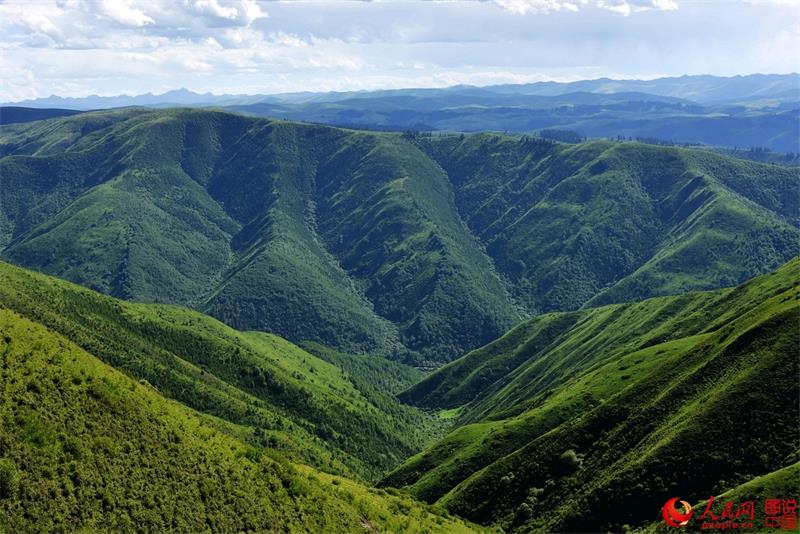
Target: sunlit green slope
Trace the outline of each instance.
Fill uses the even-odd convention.
[[[419,411],[399,404],[377,381],[373,383],[370,374],[350,365],[325,361],[276,336],[267,333],[239,332],[199,313],[172,306],[136,304],[114,299],[66,282],[0,263],[0,304],[60,334],[109,365],[156,388],[161,393],[199,411],[239,426],[239,437],[252,444],[284,450],[293,459],[335,472],[373,478],[414,452],[435,434],[437,424]],[[386,361],[383,368],[371,374],[398,375],[397,365]]]
[[[797,349],[800,344],[800,260],[795,259],[771,274],[756,278],[739,287],[540,316],[520,325],[495,342],[447,365],[402,395],[405,400],[425,406],[459,409],[461,426],[438,443],[409,460],[384,480],[385,485],[408,488],[412,493],[482,523],[496,523],[518,531],[620,531],[623,525],[642,526],[656,518],[660,505],[675,494],[696,502],[795,463],[800,445],[798,364]],[[800,488],[794,479],[793,494]]]
[[[453,184],[456,204],[470,230],[481,240],[515,296],[532,313],[576,309],[585,304],[596,305],[733,285],[774,268],[800,253],[797,227],[800,210],[800,169],[748,162],[703,151],[632,143],[596,141],[573,145],[556,145],[534,139],[484,134],[469,136],[420,138],[414,141],[444,168]]]
[[[88,342],[82,347],[35,318],[10,309],[5,296],[0,302],[0,532],[245,532],[363,532],[368,531],[471,532],[470,526],[406,497],[367,488],[352,481],[290,463],[277,452],[246,443],[247,429],[201,413],[165,398],[153,384],[131,378],[107,365],[104,346]],[[55,289],[59,285],[37,277],[40,284]],[[118,351],[124,359],[137,357],[132,352]],[[119,345],[133,342],[130,338],[118,338]],[[53,291],[55,298],[67,298],[63,292]],[[87,302],[86,314],[98,303]],[[141,319],[130,315],[124,320],[134,322]],[[88,351],[99,351],[100,359]],[[4,271],[3,286],[9,281]]]

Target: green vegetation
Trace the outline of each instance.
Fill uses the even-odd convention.
[[[90,113],[74,118],[7,127],[0,141],[9,155],[2,159],[3,195],[0,240],[7,258],[123,298],[184,304],[205,310],[235,327],[271,331],[294,341],[312,340],[351,353],[372,353],[419,362],[453,358],[465,348],[489,342],[521,317],[509,304],[505,290],[478,242],[465,230],[453,205],[446,175],[411,143],[399,142],[394,134],[379,135],[247,118],[218,112],[181,111]]]
[[[500,273],[508,280],[513,296],[532,313],[576,309],[584,305],[596,305],[733,285],[777,267],[799,253],[797,215],[800,211],[797,169],[747,162],[697,150],[632,143],[590,142],[577,145],[555,145],[535,139],[483,134],[465,137],[419,138],[416,142],[444,168],[454,185],[456,203],[470,229],[482,241]]]
[[[520,532],[621,531],[624,525],[646,527],[666,499],[679,495],[694,502],[726,492],[733,497],[752,491],[767,497],[757,477],[780,479],[780,497],[800,494],[800,478],[788,476],[796,470],[797,452],[800,448],[798,362],[800,307],[800,259],[793,260],[778,270],[733,288],[540,316],[519,325],[497,341],[447,365],[401,395],[405,400],[427,407],[460,409],[459,427],[435,445],[410,459],[381,483],[400,488],[470,519]]]
[[[171,316],[178,310],[128,305],[48,278],[3,266],[0,302],[0,532],[140,532],[144,531],[211,532],[277,531],[286,532],[471,532],[475,529],[438,508],[421,504],[397,492],[369,489],[353,481],[294,464],[273,449],[247,443],[251,429],[191,409],[165,397],[159,389],[171,387],[166,378],[158,386],[143,380],[133,380],[136,359],[147,360],[147,350],[134,334],[161,315]],[[68,318],[47,326],[43,307],[57,303],[74,311],[86,318],[96,313],[94,322],[69,324]],[[49,301],[41,308],[19,306],[20,293],[9,296],[7,287],[33,281],[41,288],[35,297]],[[213,395],[211,384],[222,380],[203,373],[195,381],[207,384],[207,399]],[[289,343],[269,336],[256,342],[275,345],[285,352]],[[98,327],[106,341],[77,335]],[[112,344],[121,373],[107,364]],[[200,316],[183,311],[180,320],[197,320]],[[119,311],[115,325],[107,314],[111,310]],[[225,328],[208,321],[206,331]],[[321,371],[327,363],[308,363]],[[200,352],[207,345],[193,345]],[[162,363],[166,363],[166,350],[162,352]]]
[[[524,136],[373,133],[245,117],[216,111],[125,109],[5,126],[0,131],[0,250],[6,259],[86,285],[89,289],[0,262],[0,529],[238,531],[468,531],[473,528],[448,513],[509,531],[618,531],[626,527],[658,529],[651,512],[675,494],[696,502],[711,495],[740,496],[779,490],[797,494],[798,346],[800,259],[732,289],[720,289],[774,269],[800,252],[798,168],[757,163],[688,148],[602,141],[567,144]],[[360,485],[384,477],[381,490]]]
[[[124,299],[186,305],[210,314],[238,329],[270,331],[295,343],[312,342],[348,354],[380,355],[422,367],[437,366],[495,339],[521,319],[542,313],[732,285],[773,269],[799,252],[797,168],[755,163],[698,150],[631,143],[593,142],[570,145],[535,138],[484,134],[439,136],[364,132],[254,118],[214,111],[125,109],[0,127],[0,252],[7,259]]]
[[[453,408],[452,409],[442,410],[438,414],[440,419],[450,420],[458,418],[461,412],[461,407]]]
[[[0,124],[6,125],[9,124],[29,122],[62,116],[74,115],[81,112],[70,109],[44,108],[32,108],[13,106],[0,106]]]
[[[172,306],[126,303],[65,282],[0,263],[0,304],[54,331],[109,365],[194,409],[237,426],[236,436],[253,445],[282,450],[287,457],[328,471],[373,479],[413,453],[437,435],[443,424],[434,417],[402,405],[378,383],[370,383],[373,375],[397,376],[400,364],[374,358],[365,372],[356,364],[329,363],[272,334],[237,331],[199,313]]]
[[[340,368],[349,375],[355,386],[364,393],[366,389],[372,388],[395,395],[417,383],[425,377],[426,373],[416,368],[392,361],[365,355],[349,355],[310,341],[306,341],[301,344],[304,350]]]

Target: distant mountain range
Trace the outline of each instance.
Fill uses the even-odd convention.
[[[208,93],[202,94],[193,92],[186,89],[178,89],[156,95],[149,93],[133,96],[122,95],[116,96],[104,96],[92,95],[85,97],[63,97],[55,95],[48,97],[3,104],[2,105],[37,108],[61,108],[79,110],[106,109],[110,108],[134,106],[150,106],[159,107],[205,105],[213,105],[222,101],[251,98],[246,95],[223,95],[219,96]]]
[[[800,152],[798,145],[800,117],[800,74],[725,77],[689,76],[644,81],[600,79],[566,83],[552,82],[481,87],[457,86],[440,89],[409,89],[321,93],[306,92],[271,95],[227,95],[199,94],[183,89],[157,95],[69,98],[55,96],[15,103],[0,110],[0,123],[22,122],[20,108],[50,108],[84,110],[135,106],[158,107],[221,107],[251,115],[379,130],[502,131],[529,133],[550,128],[571,130],[588,137],[628,137],[725,147],[763,147],[780,152]]]
[[[722,77],[706,75],[691,75],[650,80],[617,80],[605,78],[572,82],[539,82],[527,84],[510,84],[481,87],[461,85],[440,89],[403,89],[341,92],[305,92],[259,95],[198,93],[185,89],[172,90],[158,95],[148,93],[135,96],[110,96],[64,97],[56,96],[4,103],[23,107],[46,108],[52,107],[83,110],[130,106],[148,106],[241,105],[261,103],[287,103],[334,102],[356,98],[425,97],[455,95],[496,96],[506,95],[557,96],[573,93],[595,93],[599,94],[636,93],[691,101],[703,104],[731,104],[749,101],[796,102],[800,99],[800,73],[780,75],[755,74],[744,76]]]

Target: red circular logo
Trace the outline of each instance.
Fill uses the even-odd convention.
[[[692,508],[689,503],[676,497],[668,500],[662,507],[662,514],[665,521],[670,526],[678,528],[685,526],[689,521],[692,515]],[[683,512],[679,511],[676,506],[676,502],[680,502],[683,507]]]

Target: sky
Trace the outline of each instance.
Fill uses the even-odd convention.
[[[178,88],[218,94],[251,94],[412,87],[440,87],[458,84],[485,85],[549,80],[564,81],[592,78],[649,78],[690,74],[735,74],[800,72],[800,0],[271,0],[0,0],[0,101],[15,101],[52,95],[71,96],[159,93]]]

